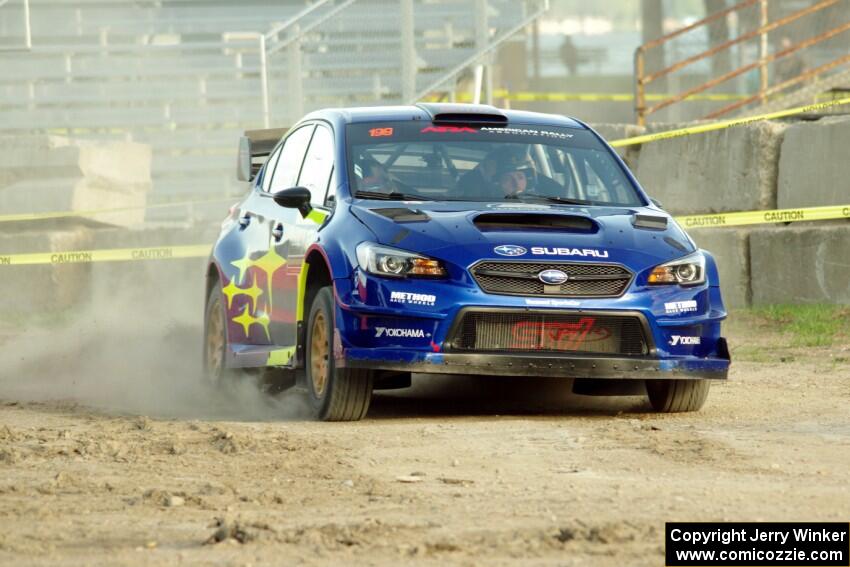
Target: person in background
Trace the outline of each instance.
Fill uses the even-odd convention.
[[[574,76],[577,74],[578,62],[578,52],[569,35],[565,35],[564,40],[559,49],[560,56],[570,76]]]

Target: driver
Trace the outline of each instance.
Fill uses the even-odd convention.
[[[389,175],[385,168],[376,160],[370,158],[366,158],[361,161],[361,165],[363,177],[360,183],[360,189],[365,190],[388,192],[395,190]]]
[[[399,193],[407,195],[417,194],[412,187],[401,181],[390,171],[387,166],[369,155],[361,155],[359,159],[356,161],[355,172],[357,179],[357,190],[360,191],[390,194],[395,193]]]
[[[380,192],[385,193],[398,192],[399,188],[385,167],[379,162],[373,158],[369,157],[361,157],[358,163],[362,177],[358,183],[358,190]]]
[[[515,148],[506,148],[494,151],[493,158],[497,165],[494,177],[494,182],[503,197],[508,198],[524,193],[537,194],[548,196],[562,196],[563,188],[560,184],[546,176],[538,174],[534,161],[525,149]]]

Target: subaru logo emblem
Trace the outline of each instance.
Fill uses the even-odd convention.
[[[547,285],[558,285],[562,284],[568,280],[568,275],[560,270],[552,269],[548,269],[538,273],[538,279],[543,283]]]
[[[523,247],[515,245],[501,245],[494,248],[494,253],[504,256],[521,256],[526,254],[527,250]]]

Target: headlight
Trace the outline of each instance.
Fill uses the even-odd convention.
[[[683,258],[657,266],[652,271],[648,279],[648,283],[652,285],[673,284],[677,284],[687,286],[701,284],[705,282],[705,258],[701,252],[696,252]]]
[[[383,246],[369,242],[363,242],[357,246],[356,251],[357,258],[360,268],[372,274],[394,277],[419,276],[424,277],[442,277],[446,275],[446,271],[439,261],[406,251]]]

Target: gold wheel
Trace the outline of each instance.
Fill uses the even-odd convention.
[[[211,379],[216,380],[221,376],[224,362],[223,360],[225,335],[224,328],[224,319],[220,299],[216,298],[212,301],[208,314],[206,341],[206,367],[207,374]]]
[[[315,395],[320,398],[324,395],[325,389],[327,387],[329,370],[329,334],[325,314],[320,311],[314,317],[312,329],[312,338],[310,348],[311,378]]]
[[[308,377],[308,396],[318,419],[329,421],[342,421],[359,420],[367,413],[371,397],[373,373],[369,370],[356,368],[336,368],[336,361],[332,356],[335,338],[334,321],[334,300],[332,286],[326,286],[317,291],[311,304],[307,330],[306,357],[306,373]]]

